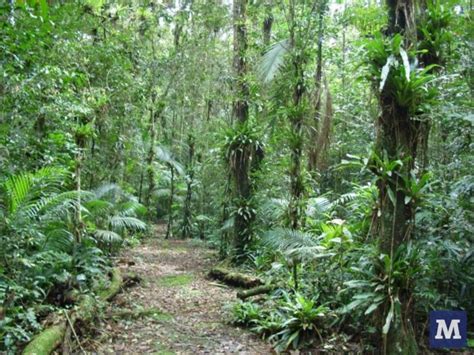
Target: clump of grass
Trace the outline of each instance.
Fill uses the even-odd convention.
[[[189,274],[181,274],[177,275],[173,275],[161,277],[158,281],[159,286],[170,287],[183,286],[188,284],[192,282],[193,278],[193,275]]]
[[[153,354],[158,355],[172,355],[176,354],[175,352],[170,349],[169,349],[164,345],[159,342],[158,341],[155,345],[156,352]]]

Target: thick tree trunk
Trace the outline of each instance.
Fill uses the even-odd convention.
[[[409,179],[416,157],[417,147],[420,137],[419,121],[411,119],[408,108],[400,106],[397,102],[392,91],[385,86],[380,95],[381,114],[377,123],[377,131],[376,154],[382,158],[385,154],[390,161],[402,160],[403,164],[397,173],[388,178],[382,176],[378,179],[379,201],[380,212],[376,218],[375,235],[379,238],[381,251],[389,256],[392,263],[398,248],[411,237],[412,225],[414,217],[414,208],[413,201],[406,201],[406,194],[404,188],[404,179]],[[395,315],[388,333],[383,342],[384,353],[403,353],[410,354],[416,352],[416,341],[413,329],[414,324],[413,313],[412,291],[409,285],[402,286],[396,290],[389,289],[389,293],[398,292],[393,297],[398,297],[401,304],[400,318]],[[387,0],[389,19],[387,34],[390,37],[399,33],[403,35],[405,39],[404,47],[415,44],[414,4],[412,0]],[[385,315],[381,320],[382,326],[385,320]]]
[[[251,225],[253,218],[252,214],[247,214],[251,194],[249,170],[250,148],[240,145],[233,152],[230,164],[235,184],[235,191],[238,211],[235,215],[234,228],[234,262],[241,262],[247,246],[250,241],[251,235]],[[247,122],[249,113],[248,99],[249,95],[249,88],[246,81],[247,69],[246,59],[247,43],[246,12],[247,0],[235,0],[233,4],[234,40],[234,69],[236,77],[235,90],[236,98],[233,104],[233,117],[236,121],[236,126],[241,127]]]

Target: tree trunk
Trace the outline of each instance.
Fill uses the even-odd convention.
[[[170,184],[170,193],[168,207],[168,221],[165,239],[169,239],[172,235],[173,214],[174,191],[174,169],[171,165],[170,168],[171,177]]]
[[[74,230],[75,238],[76,243],[81,243],[82,235],[84,227],[81,211],[82,205],[81,197],[82,183],[81,179],[82,177],[83,155],[87,137],[84,133],[78,131],[75,136],[75,140],[77,148],[76,158],[75,165],[75,179],[77,196],[76,200],[75,213],[75,226]]]
[[[303,70],[304,60],[303,55],[298,47],[296,43],[296,31],[294,2],[290,2],[290,44],[292,52],[293,80],[293,93],[291,107],[289,115],[290,125],[290,151],[291,159],[289,175],[290,175],[290,187],[289,216],[289,226],[293,229],[298,229],[300,222],[302,211],[304,210],[303,201],[304,185],[301,170],[301,162],[303,143],[303,133],[302,131],[304,118],[304,114],[302,102],[304,91],[304,74]]]
[[[376,154],[381,158],[386,154],[389,161],[402,160],[403,165],[396,174],[392,174],[391,178],[380,177],[377,184],[379,192],[379,206],[381,213],[377,215],[375,234],[379,239],[381,251],[389,256],[392,263],[396,252],[400,245],[410,239],[414,214],[414,208],[413,201],[405,202],[404,179],[409,179],[416,158],[417,144],[420,138],[419,121],[411,119],[408,108],[400,106],[397,102],[394,93],[385,86],[380,95],[381,114],[377,123],[377,128]],[[397,295],[391,294],[392,298],[398,296],[401,304],[401,310],[400,319],[395,315],[390,328],[383,343],[384,352],[390,354],[402,352],[408,354],[416,352],[416,339],[413,331],[412,306],[412,291],[409,285],[405,285],[396,290],[389,289],[389,292],[397,292]],[[389,19],[387,36],[391,37],[399,33],[405,37],[405,49],[414,42],[414,5],[411,0],[387,0]],[[381,322],[385,322],[385,317],[382,317]]]
[[[309,150],[308,169],[315,179],[318,154],[320,148],[317,144],[319,132],[319,129],[321,118],[322,83],[322,70],[323,28],[324,8],[321,8],[319,12],[318,21],[318,33],[317,60],[315,76],[315,97],[313,123],[311,130],[310,148]]]
[[[263,26],[262,30],[263,34],[263,42],[264,48],[266,48],[270,45],[271,39],[271,32],[273,24],[274,19],[271,11],[272,7],[272,1],[267,1],[269,2],[265,4],[265,18],[263,22]]]
[[[186,182],[187,188],[186,197],[183,210],[183,220],[182,235],[183,239],[191,237],[192,219],[191,207],[192,197],[192,187],[194,175],[194,168],[193,164],[195,144],[194,141],[194,137],[191,133],[188,136],[188,156],[187,171]]]
[[[251,196],[250,179],[249,173],[250,147],[239,145],[233,152],[230,164],[235,184],[236,204],[237,202],[234,226],[234,262],[240,263],[244,259],[244,255],[248,244],[251,238],[251,225],[253,218],[252,213],[246,213],[250,211],[249,206]],[[235,88],[235,93],[236,97],[233,103],[233,118],[235,119],[237,127],[241,127],[248,121],[249,110],[248,106],[249,90],[246,80],[247,70],[246,60],[247,42],[246,15],[247,0],[235,0],[233,4],[233,9],[234,37],[233,41],[234,51],[234,59],[233,64],[236,77]]]
[[[81,239],[83,226],[81,211],[81,186],[82,164],[83,159],[82,152],[82,148],[78,146],[78,151],[76,154],[75,178],[76,182],[76,188],[77,196],[75,210],[75,239],[77,244],[81,243]]]
[[[155,147],[156,135],[156,124],[154,108],[152,107],[150,108],[149,131],[150,137],[149,148],[146,161],[146,165],[148,180],[148,190],[144,200],[149,214],[151,215],[151,211],[150,207],[152,194],[155,189],[155,180],[153,164],[155,156],[155,150],[154,152]],[[152,106],[154,103],[152,99],[152,101]]]

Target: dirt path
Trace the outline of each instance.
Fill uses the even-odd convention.
[[[227,324],[228,315],[224,308],[225,304],[235,300],[235,290],[218,286],[206,278],[205,274],[215,259],[211,251],[191,241],[166,241],[162,239],[150,239],[134,249],[125,252],[122,259],[135,264],[121,266],[129,272],[135,272],[143,278],[143,282],[119,294],[106,312],[107,316],[96,326],[98,336],[84,345],[87,351],[102,353],[139,354],[148,353],[163,354],[204,353],[208,354],[229,353],[252,354],[272,354],[271,348],[263,341],[246,331]]]

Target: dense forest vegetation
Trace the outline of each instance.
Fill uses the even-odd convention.
[[[119,254],[149,239],[187,239],[217,250],[213,264],[235,276],[257,277],[261,282],[225,309],[235,326],[243,327],[269,342],[277,352],[295,349],[411,354],[434,351],[428,344],[428,315],[431,310],[466,310],[470,339],[474,338],[473,158],[472,153],[473,100],[473,48],[472,1],[463,0],[173,0],[2,0],[0,10],[0,352],[19,353],[47,327],[53,314],[68,319],[54,328],[80,345],[79,338],[93,336],[85,330],[112,296]],[[78,310],[85,305],[96,314],[86,316]],[[62,343],[57,341],[51,350],[35,350],[31,353],[47,354]]]

